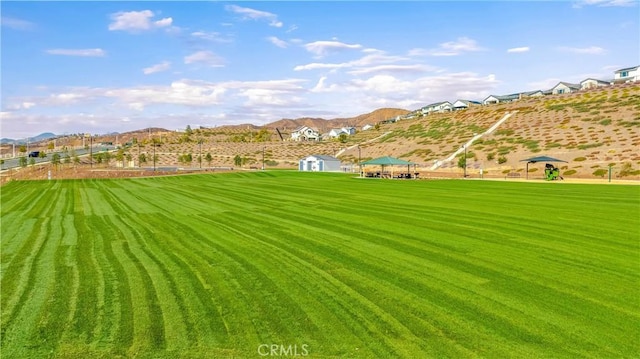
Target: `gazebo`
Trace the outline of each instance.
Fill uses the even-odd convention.
[[[529,163],[546,162],[562,162],[567,163],[567,161],[562,160],[546,156],[538,156],[530,158],[526,159],[520,161],[522,162],[527,162],[526,165],[526,179],[528,179],[528,169]],[[558,172],[558,177],[559,175],[559,170]]]
[[[398,178],[417,178],[418,174],[415,170],[416,164],[409,161],[404,160],[388,156],[383,156],[385,157],[381,157],[367,161],[361,163],[361,166],[374,165],[381,166],[381,171],[377,172],[367,173],[367,177],[386,178],[394,178],[393,166],[407,166],[407,172],[401,172],[398,174]],[[385,171],[385,167],[391,166],[391,173]],[[412,164],[414,167],[414,173],[410,172],[410,167]],[[363,171],[361,169],[361,176]]]

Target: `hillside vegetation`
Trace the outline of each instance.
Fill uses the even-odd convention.
[[[410,111],[397,109],[382,109],[353,118],[332,120],[314,119],[283,120],[261,127],[250,125],[227,126],[205,129],[194,129],[189,133],[155,129],[152,133],[144,131],[119,135],[119,143],[136,142],[125,152],[133,159],[124,166],[149,166],[155,148],[150,144],[156,141],[157,166],[178,166],[184,168],[224,166],[262,167],[263,158],[267,167],[295,168],[299,159],[312,154],[337,155],[346,164],[381,156],[393,156],[416,162],[421,171],[427,171],[436,160],[442,160],[452,154],[476,134],[482,134],[504,116],[511,112],[511,117],[490,134],[482,137],[467,148],[467,167],[471,176],[477,176],[481,168],[485,175],[496,176],[509,172],[524,172],[525,164],[522,159],[538,155],[548,155],[568,162],[560,164],[564,177],[604,177],[611,165],[616,178],[640,179],[640,84],[631,83],[567,94],[527,98],[511,103],[472,107],[466,110],[420,116],[392,123],[384,122]],[[301,125],[316,127],[322,132],[332,128],[350,125],[357,126],[359,132],[342,142],[336,139],[314,142],[290,142],[290,131]],[[456,175],[462,172],[456,158],[438,168],[433,174]],[[360,131],[362,124],[379,124],[376,129]],[[542,171],[544,164],[531,165],[530,172]],[[140,154],[144,154],[148,162],[138,162]],[[115,135],[100,140],[116,141]],[[102,166],[115,167],[116,160]],[[279,138],[276,128],[282,133],[284,141]]]

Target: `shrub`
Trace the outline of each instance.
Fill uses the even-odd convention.
[[[573,170],[568,170],[564,172],[563,171],[563,175],[569,176],[574,174],[578,172],[577,171],[572,169]]]
[[[573,161],[577,162],[581,162],[586,160],[586,157],[576,157],[578,158],[574,158]]]
[[[601,177],[604,177],[608,172],[608,170],[604,169],[599,169],[595,171],[594,170],[593,175]]]
[[[507,158],[504,156],[500,156],[498,159],[498,164],[502,164],[507,162]]]
[[[486,158],[487,158],[488,161],[490,161],[494,159],[495,157],[495,153],[491,152],[493,153],[488,153]]]

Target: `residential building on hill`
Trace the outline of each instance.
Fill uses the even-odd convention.
[[[558,84],[551,89],[552,94],[561,94],[575,92],[580,90],[582,85],[578,84],[574,84],[565,82],[559,82]]]
[[[618,83],[621,82],[634,82],[640,80],[640,69],[639,71],[640,66],[635,66],[633,67],[625,68],[618,70],[614,72],[614,82]]]

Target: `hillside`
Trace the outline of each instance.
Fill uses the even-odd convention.
[[[482,134],[507,114],[512,115],[491,134],[484,135],[467,148],[468,172],[472,177],[478,177],[481,168],[486,176],[500,177],[510,172],[524,173],[526,165],[521,159],[545,154],[568,162],[559,164],[565,177],[600,178],[607,175],[609,165],[613,166],[614,176],[627,179],[640,179],[640,83],[620,85],[568,94],[526,98],[512,103],[472,107],[466,110],[423,116],[391,123],[380,123],[377,129],[360,131],[362,124],[380,122],[409,111],[396,109],[381,109],[355,118],[330,120],[314,119],[281,120],[262,127],[247,125],[194,130],[191,135],[157,129],[119,135],[118,142],[122,144],[136,138],[139,144],[127,150],[133,160],[126,166],[140,166],[138,159],[142,153],[150,161],[153,148],[150,144],[151,138],[162,142],[155,150],[158,166],[199,167],[198,156],[210,154],[211,161],[202,160],[202,167],[237,166],[234,159],[242,158],[244,167],[262,167],[263,156],[267,167],[297,168],[298,159],[313,154],[338,155],[344,164],[354,164],[362,160],[388,155],[416,162],[422,173],[427,173],[436,161],[442,161],[458,150],[476,134]],[[289,140],[291,129],[301,125],[311,125],[320,129],[350,125],[357,126],[359,131],[344,143],[334,140],[315,142],[294,142]],[[434,176],[460,176],[462,171],[458,166],[458,157],[430,173]],[[534,178],[543,172],[544,164],[531,165],[530,173]],[[276,131],[276,127],[282,132],[285,141],[281,141]],[[95,141],[116,141],[110,138]],[[152,165],[148,160],[142,167]],[[115,167],[114,160],[108,166]],[[190,153],[191,161],[185,160]]]

